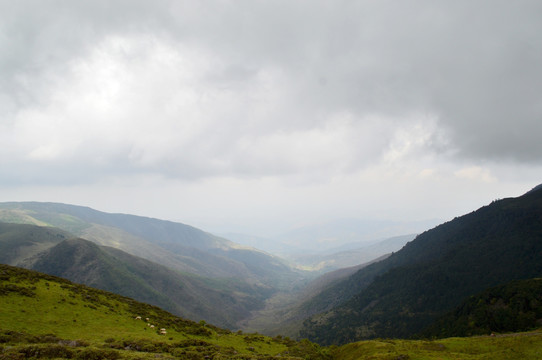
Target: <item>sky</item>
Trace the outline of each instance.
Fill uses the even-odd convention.
[[[410,221],[439,218],[445,220],[467,213],[496,199],[524,194],[542,180],[542,2],[523,0],[290,1],[210,1],[121,0],[109,1],[0,0],[0,201],[50,201],[89,206],[101,211],[128,213],[183,222],[213,232],[237,232],[269,237],[299,226],[345,218]]]

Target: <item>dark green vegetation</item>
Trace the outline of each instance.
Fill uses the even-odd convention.
[[[288,291],[306,282],[306,273],[293,269],[282,260],[254,249],[244,248],[234,243],[183,224],[123,214],[109,214],[82,207],[62,204],[29,202],[31,203],[0,203],[0,220],[20,223],[20,225],[0,223],[0,248],[2,256],[1,262],[31,268],[134,298],[160,306],[176,314],[196,320],[202,319],[224,327],[238,329],[240,321],[250,316],[252,311],[263,308],[265,299],[280,291]],[[76,237],[89,240],[101,246],[97,246]]]
[[[421,332],[446,313],[458,306],[467,298],[490,287],[500,285],[518,279],[528,279],[542,276],[542,189],[537,189],[517,198],[499,200],[476,211],[439,226],[420,235],[401,250],[385,260],[366,267],[347,279],[329,288],[305,304],[307,309],[325,311],[305,321],[301,336],[323,344],[342,343],[378,337],[400,337],[407,338]]]
[[[158,358],[203,359],[270,359],[274,358],[297,359],[330,359],[329,349],[322,348],[307,341],[297,342],[281,337],[270,338],[256,334],[233,333],[202,322],[197,323],[177,317],[156,307],[135,301],[118,295],[76,284],[60,278],[6,265],[0,265],[0,359],[50,358],[83,359],[154,359]]]
[[[480,294],[470,297],[453,311],[440,319],[432,326],[424,332],[424,336],[436,336],[440,337],[480,335],[494,333],[514,332],[531,330],[542,326],[542,279],[515,280],[505,285],[494,287],[486,290]]]

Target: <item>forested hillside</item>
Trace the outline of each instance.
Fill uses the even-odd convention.
[[[479,294],[470,297],[451,312],[441,318],[429,328],[423,332],[423,336],[434,337],[468,336],[495,333],[517,332],[535,329],[542,326],[542,278],[523,280],[516,280],[506,284],[488,289]]]
[[[410,337],[426,328],[440,316],[458,306],[464,299],[485,289],[517,279],[527,279],[542,276],[542,192],[539,188],[520,197],[500,200],[469,214],[450,221],[420,235],[401,250],[383,261],[367,267],[334,287],[335,292],[327,292],[328,302],[343,303],[306,321],[301,335],[317,342],[325,344],[349,342],[365,338],[386,337]],[[348,300],[353,288],[358,292]],[[321,300],[316,306],[323,306],[327,303]]]

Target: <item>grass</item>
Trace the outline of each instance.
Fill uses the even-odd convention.
[[[214,359],[230,358],[245,359],[264,359],[276,357],[291,358],[326,359],[325,349],[307,341],[299,342],[280,337],[271,338],[257,334],[236,333],[209,325],[202,321],[198,323],[177,317],[156,307],[103,291],[72,283],[62,279],[0,264],[0,359],[39,358],[127,358],[155,358],[155,354],[167,358],[202,359],[206,357]],[[167,335],[159,334],[161,328],[166,328]],[[65,345],[75,341],[76,346]]]
[[[337,349],[336,360],[373,359],[390,360],[394,359],[427,360],[476,360],[483,359],[500,360],[523,359],[542,359],[542,332],[531,332],[499,335],[495,336],[485,336],[462,338],[449,338],[430,341],[418,340],[375,340],[358,342],[342,346]]]

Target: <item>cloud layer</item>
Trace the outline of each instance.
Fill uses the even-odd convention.
[[[537,1],[408,1],[298,1],[185,2],[186,1],[0,1],[0,142],[0,174],[3,186],[89,185],[136,176],[195,182],[229,178],[258,182],[272,177],[288,184],[331,184],[339,179],[386,177],[385,172],[438,180],[438,174],[484,182],[495,181],[506,166],[539,169],[542,164],[542,74],[541,3]]]

